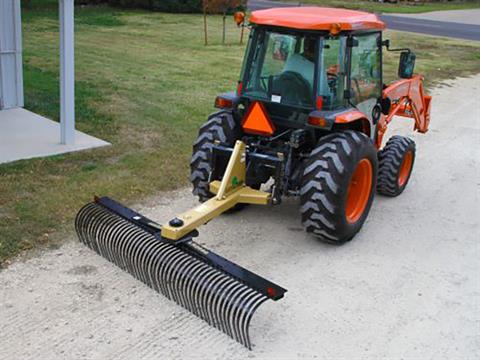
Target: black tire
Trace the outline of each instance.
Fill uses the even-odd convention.
[[[406,187],[410,178],[415,160],[416,146],[414,141],[409,138],[397,135],[390,138],[384,148],[378,153],[379,161],[379,166],[377,188],[378,193],[386,196],[393,197],[400,195]]]
[[[344,132],[331,134],[321,138],[317,146],[311,153],[304,169],[300,194],[301,207],[300,211],[303,225],[307,231],[327,242],[337,244],[341,244],[352,239],[355,234],[359,231],[367,217],[374,197],[378,165],[377,152],[371,140],[365,134],[349,130]],[[358,174],[357,169],[365,169],[366,178],[365,182],[359,181],[368,190],[362,192],[358,191],[354,193],[360,195],[362,205],[347,207],[347,200],[351,197],[348,190],[354,173],[357,180]],[[356,217],[352,215],[351,207],[355,210]]]
[[[241,132],[231,113],[226,111],[220,111],[210,116],[209,119],[199,130],[198,136],[193,146],[193,151],[190,164],[190,168],[191,172],[190,179],[193,186],[193,194],[199,197],[200,202],[203,202],[214,196],[209,190],[209,175],[211,171],[211,150],[212,146],[216,140],[227,146],[233,146],[235,142],[240,136]],[[226,167],[226,164],[217,164],[217,166]],[[223,169],[219,169],[222,174]]]

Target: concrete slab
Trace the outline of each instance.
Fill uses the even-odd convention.
[[[393,13],[388,15],[403,17],[418,19],[431,20],[438,21],[451,22],[463,24],[476,25],[480,25],[480,8],[476,9],[460,10],[436,11],[416,14],[401,14]]]
[[[0,111],[0,163],[5,163],[23,159],[27,159],[54,155],[93,148],[110,145],[109,143],[78,131],[75,132],[75,144],[71,145],[64,145],[60,144],[60,124],[56,122],[21,108],[14,108]]]

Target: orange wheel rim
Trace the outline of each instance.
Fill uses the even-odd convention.
[[[407,181],[412,168],[413,162],[413,153],[412,151],[408,151],[405,155],[405,156],[401,165],[400,168],[398,179],[398,184],[399,186],[403,186]]]
[[[345,210],[345,214],[346,218],[349,223],[354,223],[358,221],[364,212],[368,202],[372,188],[373,174],[373,167],[369,159],[363,158],[358,164],[353,174],[349,184],[346,201]]]

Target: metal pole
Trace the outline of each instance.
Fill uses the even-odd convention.
[[[59,0],[59,6],[60,28],[60,114],[61,136],[61,143],[67,145],[74,144],[75,140],[75,112],[74,89],[74,0]]]
[[[14,29],[15,33],[15,52],[16,74],[16,80],[17,102],[17,106],[22,107],[24,106],[24,100],[23,77],[23,70],[22,49],[21,14],[21,7],[20,0],[15,0],[14,5],[14,9],[15,25]]]

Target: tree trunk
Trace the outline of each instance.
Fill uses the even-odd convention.
[[[225,44],[226,32],[226,13],[224,13],[223,16],[223,25],[222,40],[222,44]]]
[[[242,23],[241,28],[240,43],[241,44],[243,44],[244,30],[244,26]]]
[[[208,37],[207,20],[207,10],[205,6],[204,8],[204,42],[205,46],[208,45]]]

